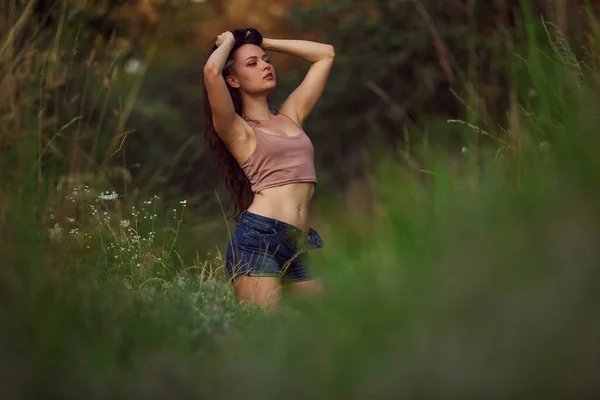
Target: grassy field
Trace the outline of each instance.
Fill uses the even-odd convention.
[[[513,104],[511,126],[483,128],[498,140],[478,150],[468,125],[462,157],[458,162],[440,149],[425,147],[403,156],[419,158],[426,168],[408,168],[386,153],[377,154],[378,166],[370,181],[372,206],[368,215],[328,198],[317,204],[326,246],[313,255],[325,278],[326,296],[315,303],[288,298],[281,312],[268,314],[252,307],[238,305],[224,279],[222,247],[192,259],[181,259],[180,237],[186,236],[186,246],[193,246],[186,231],[187,203],[181,198],[165,209],[159,196],[141,199],[114,194],[101,184],[58,182],[61,173],[40,162],[43,151],[36,97],[20,96],[15,88],[35,88],[49,64],[32,64],[24,81],[8,67],[19,55],[2,52],[2,112],[0,129],[0,381],[5,398],[306,398],[592,398],[600,393],[600,320],[597,316],[600,297],[600,191],[598,71],[573,62],[570,52],[543,53],[539,41],[548,39],[530,30],[528,54],[521,54],[526,73],[518,87],[520,104]],[[565,45],[554,34],[551,43]]]

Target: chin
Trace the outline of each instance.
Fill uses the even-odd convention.
[[[262,90],[259,90],[260,92],[268,94],[275,90],[276,86],[276,82],[272,81],[271,81],[264,85],[263,86]]]

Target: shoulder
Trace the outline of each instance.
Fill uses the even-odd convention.
[[[284,109],[282,106],[282,108],[277,114],[290,121],[299,128],[302,129],[302,121],[300,121],[298,117],[295,113],[290,110]]]

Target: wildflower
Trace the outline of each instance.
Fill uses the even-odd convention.
[[[125,62],[125,66],[124,69],[127,74],[134,74],[138,73],[142,65],[142,63],[139,59],[131,57]]]
[[[76,223],[75,222],[75,219],[73,218],[67,218],[68,222],[72,224]]]
[[[126,228],[130,226],[130,221],[128,220],[121,220],[120,223],[121,227]]]
[[[99,200],[104,200],[108,201],[115,200],[118,196],[119,195],[115,192],[109,193],[107,190],[105,193],[101,193],[98,197]]]
[[[62,227],[57,223],[52,227],[54,228],[49,229],[49,234],[51,241],[56,242],[60,242],[62,238]]]
[[[185,208],[187,203],[187,200],[184,200],[180,201],[180,203],[181,204],[183,208]]]

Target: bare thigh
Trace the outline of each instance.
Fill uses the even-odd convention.
[[[310,298],[317,298],[321,297],[324,293],[323,284],[321,278],[318,278],[310,280],[286,284],[286,290],[293,294],[297,294],[303,297]]]
[[[243,275],[235,278],[234,285],[238,301],[241,301],[255,304],[266,309],[274,310],[279,309],[281,293],[280,295],[281,285],[278,277],[257,277]]]

